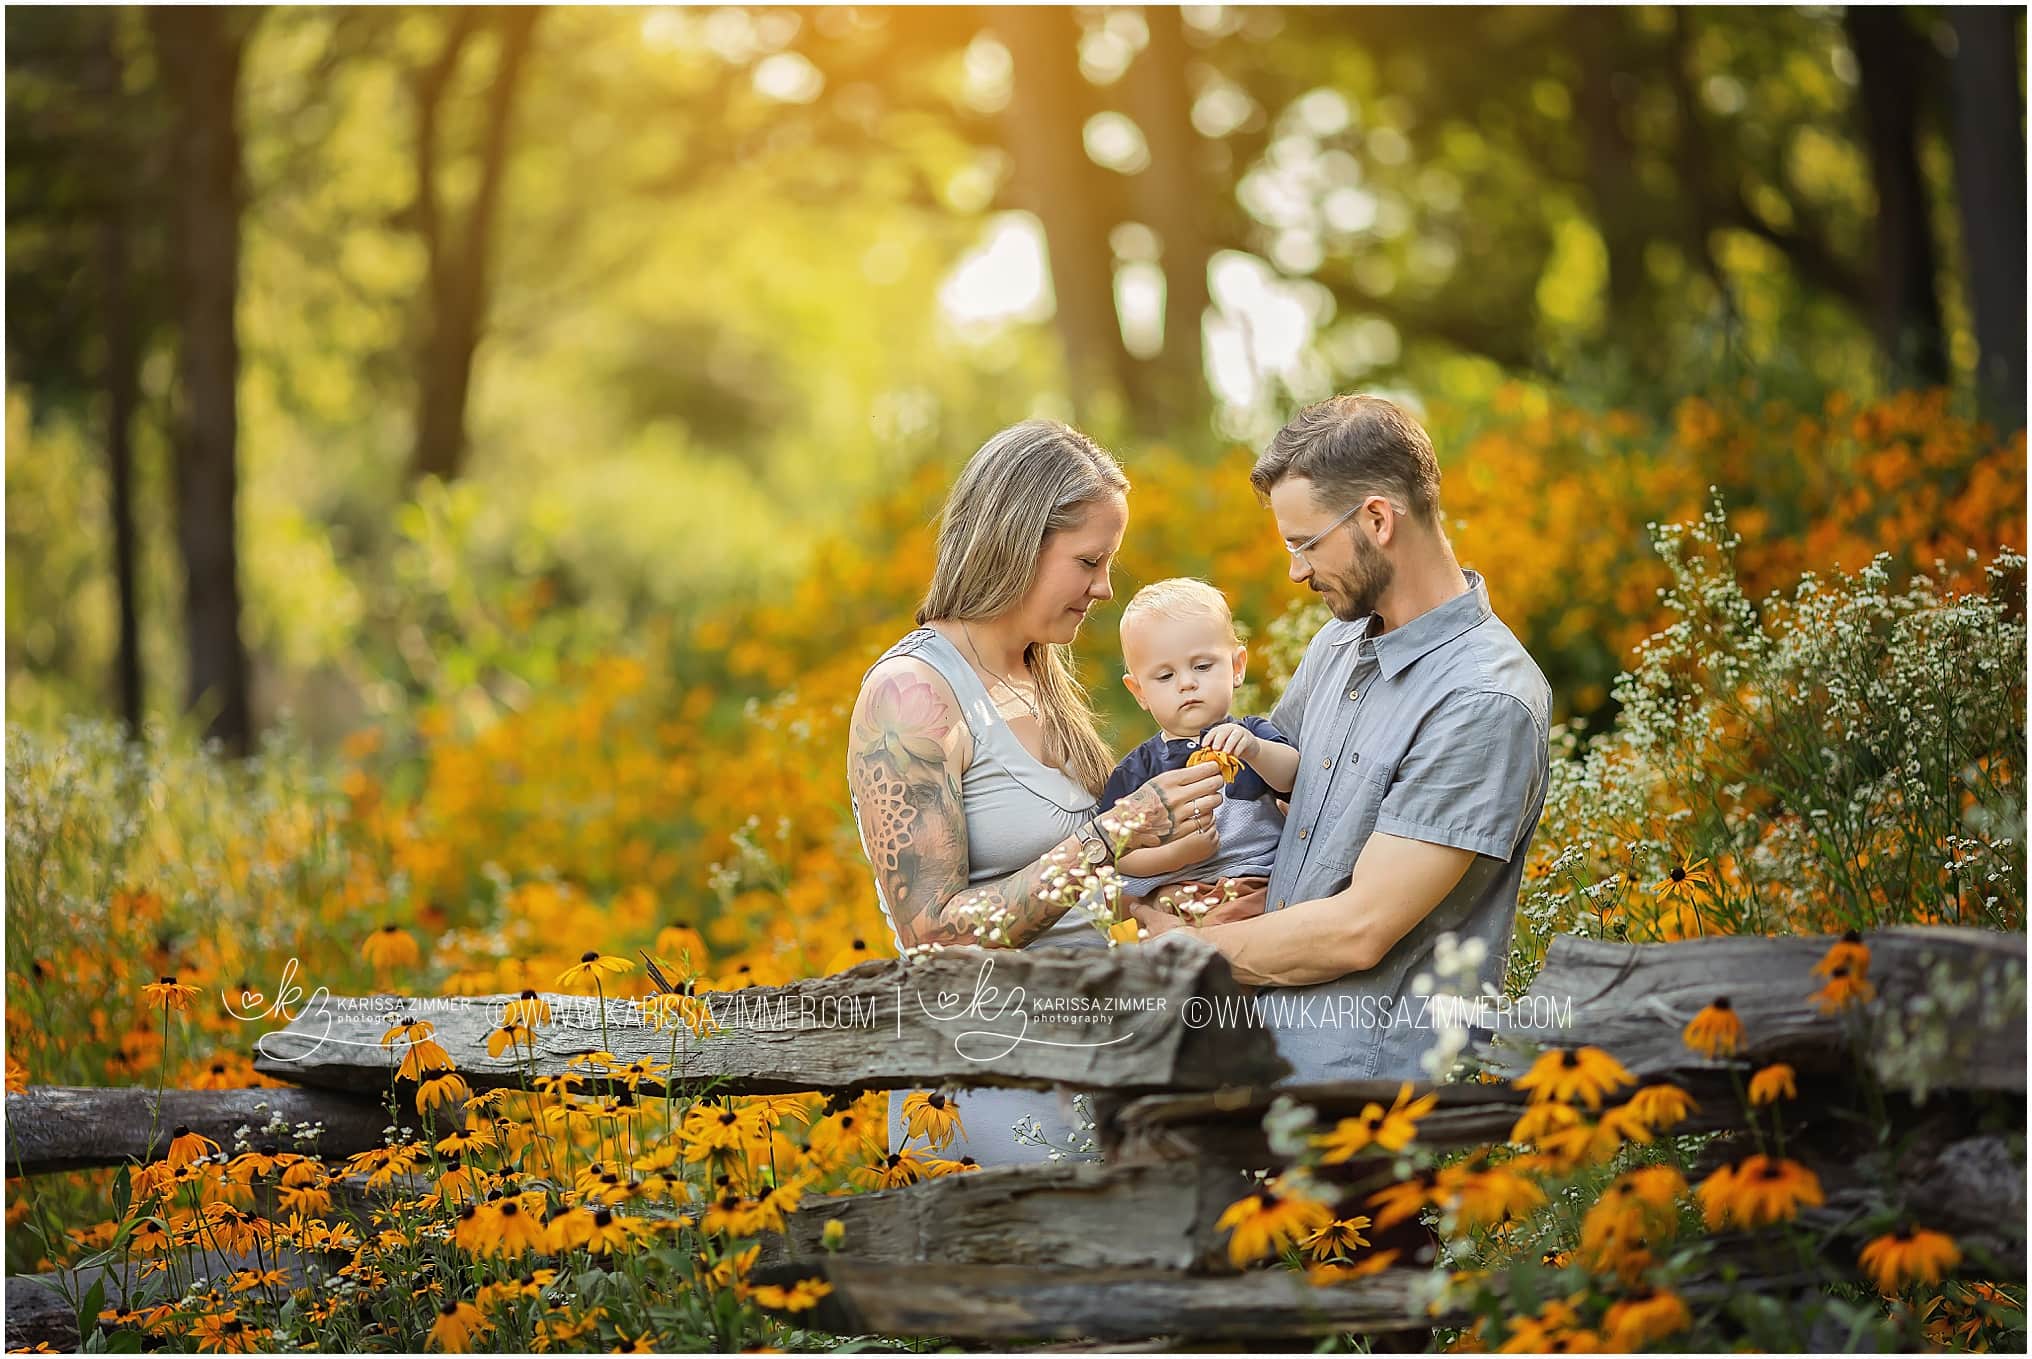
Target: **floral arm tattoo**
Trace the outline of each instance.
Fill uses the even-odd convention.
[[[1068,904],[1043,893],[1077,862],[1077,839],[1071,836],[1033,862],[1000,879],[968,886],[969,858],[960,780],[947,756],[947,739],[959,717],[947,700],[924,678],[905,672],[880,679],[856,709],[849,733],[849,781],[857,806],[865,848],[896,929],[905,946],[975,944],[1021,946],[1063,916]]]

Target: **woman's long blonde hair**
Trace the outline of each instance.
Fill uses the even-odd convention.
[[[1045,538],[1080,525],[1092,505],[1127,492],[1129,482],[1117,460],[1085,435],[1057,421],[1025,420],[994,435],[971,457],[948,496],[941,517],[936,564],[930,588],[915,618],[919,625],[939,620],[982,621],[1001,616],[1021,600],[1036,578]],[[1113,754],[1096,729],[1095,714],[1074,675],[1070,645],[1030,643],[1023,657],[1036,682],[1047,759],[1097,795],[1113,769]]]

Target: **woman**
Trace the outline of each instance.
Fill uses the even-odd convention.
[[[1070,666],[1070,644],[1091,605],[1111,599],[1110,569],[1127,525],[1126,478],[1114,458],[1067,425],[1036,419],[1003,430],[975,452],[947,497],[933,578],[913,630],[881,657],[864,679],[850,725],[848,780],[857,823],[874,872],[879,900],[900,951],[926,945],[1105,947],[1087,920],[1038,894],[1048,868],[1107,861],[1114,849],[1093,821],[1098,794],[1114,764]],[[948,1150],[988,1166],[1046,1159],[1049,1149],[1017,1144],[1009,1128],[1034,1118],[1052,1143],[1065,1147],[1079,1138],[1055,1095],[1018,1090],[973,1091],[957,1102],[968,1140]],[[1127,846],[1161,845],[1209,823],[1223,790],[1218,766],[1204,764],[1158,775],[1117,805],[1123,817],[1141,819]],[[891,1147],[903,1146],[902,1091],[891,1100]]]

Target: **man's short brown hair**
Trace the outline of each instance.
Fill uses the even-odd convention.
[[[1439,467],[1428,435],[1417,421],[1391,401],[1375,396],[1340,395],[1307,407],[1290,420],[1258,458],[1250,474],[1251,484],[1262,497],[1287,478],[1300,476],[1311,482],[1317,499],[1329,507],[1347,507],[1370,495],[1383,495],[1401,511],[1431,525],[1439,522]]]

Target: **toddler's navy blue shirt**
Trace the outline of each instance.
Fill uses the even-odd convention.
[[[1184,767],[1194,751],[1200,748],[1200,740],[1166,737],[1161,730],[1127,754],[1108,778],[1099,799],[1096,812],[1104,812],[1159,773]],[[1249,800],[1279,795],[1247,764],[1226,789],[1226,797]],[[1224,718],[1223,722],[1239,722],[1260,739],[1286,745],[1293,744],[1266,719],[1254,716]],[[1201,738],[1219,722],[1202,729]]]

